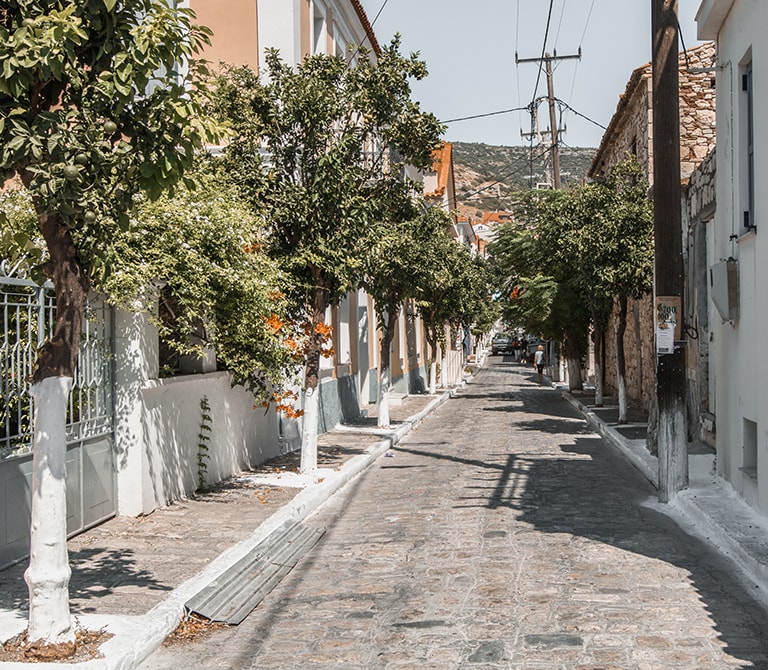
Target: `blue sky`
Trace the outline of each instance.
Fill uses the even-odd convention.
[[[542,52],[550,3],[546,0],[361,0],[371,22],[382,9],[373,26],[379,41],[386,44],[397,31],[401,34],[403,52],[419,51],[431,71],[428,79],[413,84],[414,98],[443,121],[527,106],[533,98],[539,68],[533,63],[515,65],[515,51],[522,58],[538,58]],[[565,110],[562,119],[567,129],[561,140],[568,146],[598,146],[603,130],[595,123],[606,126],[633,70],[651,60],[651,0],[554,0],[546,49],[559,55],[575,54],[581,46],[583,59],[559,61],[554,72],[555,96],[579,113]],[[515,112],[471,120],[451,122],[445,136],[447,140],[509,145],[527,144],[520,131],[530,132],[531,120],[527,112]],[[694,18],[701,0],[678,0],[679,19],[686,48],[698,44]],[[547,107],[540,107],[540,128],[549,128]],[[546,95],[546,79],[542,72],[537,95]]]

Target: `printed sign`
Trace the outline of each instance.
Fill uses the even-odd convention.
[[[657,354],[670,354],[674,353],[674,348],[675,340],[680,340],[682,336],[681,310],[682,306],[682,301],[680,296],[656,296],[656,350]]]

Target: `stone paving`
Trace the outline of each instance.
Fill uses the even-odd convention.
[[[163,601],[174,589],[200,571],[225,550],[245,539],[270,516],[295,497],[301,488],[292,487],[288,474],[299,470],[300,452],[294,452],[256,467],[250,471],[225,481],[190,499],[178,501],[149,515],[138,517],[116,517],[71,539],[68,546],[72,575],[70,583],[71,610],[75,616],[92,613],[136,616],[144,614]],[[342,431],[331,431],[318,437],[318,467],[336,470],[381,438],[348,427]],[[22,575],[28,562],[24,561],[0,572],[0,609],[26,611],[28,607],[28,591]],[[391,408],[390,417],[395,427],[424,408],[434,398],[424,395],[413,395]],[[251,481],[251,476],[286,472],[286,485],[264,485]],[[375,406],[368,417],[357,422],[361,428],[375,427]]]
[[[216,630],[192,643],[165,646],[141,665],[142,670],[189,668],[220,669],[317,668],[391,669],[504,668],[519,670],[719,670],[768,667],[768,616],[730,575],[728,566],[703,543],[686,535],[658,510],[653,487],[615,454],[553,389],[537,385],[530,369],[497,357],[454,399],[447,401],[396,447],[392,458],[384,457],[326,503],[308,522],[328,529],[324,539],[240,626]]]

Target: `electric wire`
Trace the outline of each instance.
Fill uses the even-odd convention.
[[[509,109],[473,115],[440,121],[445,124],[487,117],[509,113],[524,111],[526,111],[530,108],[527,106],[523,106]]]
[[[691,69],[687,48],[686,50],[682,29],[679,22],[679,18],[677,14],[675,14],[675,19],[677,27],[677,31],[679,36],[686,64],[686,69],[689,70]]]
[[[371,30],[382,13],[387,4],[389,0],[383,0],[383,1],[379,9],[374,18],[370,23]],[[368,37],[366,36],[358,43],[354,52],[350,58],[350,62],[356,58]]]
[[[538,88],[540,83],[547,43],[551,22],[552,13],[554,2],[554,0],[550,0],[546,27],[538,69],[536,82],[533,93],[531,106],[534,102],[538,93]]]
[[[584,29],[579,42],[579,52],[580,52],[589,27],[591,18],[596,0],[591,0],[590,6],[585,23]],[[580,58],[576,63],[574,70],[572,81],[568,97],[569,104],[573,99],[576,83],[579,72]]]
[[[516,60],[517,62],[517,57],[519,41],[520,11],[520,0],[517,0],[516,9],[515,40],[515,48]],[[517,92],[517,97],[516,102],[519,107],[522,99],[521,95],[519,63],[515,62],[515,76]],[[518,124],[522,133],[522,116],[518,113]]]
[[[553,51],[556,51],[559,40],[560,31],[562,26],[565,9],[567,0],[563,0],[561,9],[560,16],[553,46]]]
[[[594,120],[579,112],[572,107],[564,101],[556,98],[556,101],[561,105],[565,107],[570,111],[600,128],[607,131],[607,127],[600,123]]]

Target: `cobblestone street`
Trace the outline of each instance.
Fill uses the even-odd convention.
[[[532,369],[496,356],[457,396],[440,407],[394,449],[319,509],[308,523],[328,530],[318,544],[240,626],[215,630],[191,642],[164,646],[141,666],[143,670],[179,669],[356,668],[428,669],[479,668],[598,670],[725,670],[731,668],[768,668],[768,616],[732,576],[728,565],[701,542],[685,534],[659,510],[653,487],[624,462],[551,387],[537,385]]]

